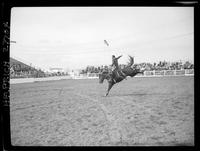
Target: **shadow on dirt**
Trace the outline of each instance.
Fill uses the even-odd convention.
[[[116,97],[125,96],[143,96],[150,95],[152,94],[144,93],[130,93],[128,94],[110,94],[107,96],[103,96],[106,97],[115,97],[118,96]]]
[[[135,93],[121,94],[110,94],[107,96],[102,96],[105,97],[117,97],[115,96],[119,97],[122,96],[120,97],[125,96],[136,96],[140,97],[145,96],[165,96],[170,94],[168,93],[143,93],[139,92],[141,93]]]

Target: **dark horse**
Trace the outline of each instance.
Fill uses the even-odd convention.
[[[143,74],[144,70],[138,69],[134,69],[130,66],[132,66],[134,61],[133,62],[133,57],[129,56],[130,57],[130,61],[128,65],[124,68],[122,69],[122,73],[123,72],[125,76],[123,76],[119,77],[117,73],[118,72],[120,75],[120,72],[119,71],[114,71],[113,73],[107,71],[103,71],[103,72],[99,74],[99,83],[103,83],[103,82],[105,78],[108,82],[108,88],[106,93],[106,97],[108,95],[110,90],[113,86],[115,84],[120,82],[126,78],[127,76],[134,77],[136,74],[141,73]],[[111,75],[114,74],[114,76]],[[122,78],[123,77],[125,78]]]

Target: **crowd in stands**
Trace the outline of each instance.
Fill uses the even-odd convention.
[[[33,67],[25,65],[26,64],[12,64],[10,68],[10,77],[13,78],[30,78],[45,77],[56,76],[60,76],[67,75],[67,73],[61,72],[57,72],[51,73],[40,70],[42,69],[37,69]]]
[[[40,69],[36,69],[32,67],[20,64],[13,64],[10,68],[10,77],[13,78],[23,78],[38,77],[44,77],[45,75],[45,73]]]
[[[50,72],[45,72],[40,69],[36,70],[38,69],[21,70],[19,70],[17,71],[11,68],[10,71],[10,77],[13,78],[34,78],[45,77],[60,76],[68,75],[68,73],[60,72],[48,73]]]
[[[43,71],[40,69],[29,68],[25,69],[21,68],[22,69],[18,68],[16,71],[15,68],[11,67],[10,72],[10,77],[13,78],[34,78],[45,77],[60,76],[68,75],[68,73],[60,72],[55,72],[51,73]]]
[[[179,70],[190,69],[194,69],[194,65],[188,61],[187,60],[184,64],[182,61],[176,62],[171,62],[161,61],[158,63],[145,63],[135,64],[134,63],[133,68],[145,68],[146,71],[161,70]],[[96,67],[94,66],[87,66],[85,70],[84,68],[81,72],[82,74],[87,73],[98,73],[104,71],[110,71],[111,69],[111,65],[107,66],[109,65],[102,66],[104,65]],[[122,69],[127,66],[123,64],[121,64],[119,65],[121,69]]]

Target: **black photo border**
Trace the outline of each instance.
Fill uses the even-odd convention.
[[[179,151],[186,150],[198,150],[200,149],[198,144],[199,140],[199,125],[197,120],[199,116],[198,112],[199,108],[197,96],[198,92],[196,91],[200,90],[199,85],[200,82],[198,78],[198,65],[197,50],[198,41],[197,43],[198,38],[197,29],[199,26],[199,5],[198,1],[162,1],[158,2],[154,1],[145,1],[123,0],[117,0],[85,1],[78,1],[74,0],[66,1],[56,0],[52,1],[44,0],[32,0],[28,1],[12,0],[4,0],[1,3],[1,29],[1,59],[1,71],[4,71],[1,75],[1,93],[2,91],[1,100],[1,135],[2,133],[1,141],[3,150],[36,150],[64,150],[68,149],[72,150],[77,149],[102,149],[125,150],[181,150]],[[194,67],[195,73],[194,77],[195,93],[195,104],[194,108],[195,118],[195,146],[150,146],[124,147],[120,146],[104,147],[76,147],[54,146],[12,146],[11,143],[10,120],[9,98],[10,94],[9,91],[10,85],[9,80],[10,82],[9,74],[10,68],[9,63],[10,53],[9,55],[10,37],[10,24],[11,8],[14,7],[80,7],[78,6],[84,7],[101,6],[99,7],[113,6],[113,7],[117,6],[122,7],[120,6],[127,7],[143,7],[141,6],[148,7],[194,7]]]

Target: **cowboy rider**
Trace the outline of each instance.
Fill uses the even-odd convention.
[[[119,66],[118,66],[118,59],[123,56],[122,55],[121,56],[115,57],[115,55],[112,55],[112,65],[111,66],[114,67],[112,68],[112,74],[114,71],[117,71],[116,73],[117,73],[120,78],[126,78],[126,75],[122,72],[122,70],[119,68]],[[120,75],[119,72],[121,72],[123,76]],[[114,73],[113,76],[114,76]],[[118,71],[120,71],[118,72]],[[113,78],[114,78],[114,77]]]

